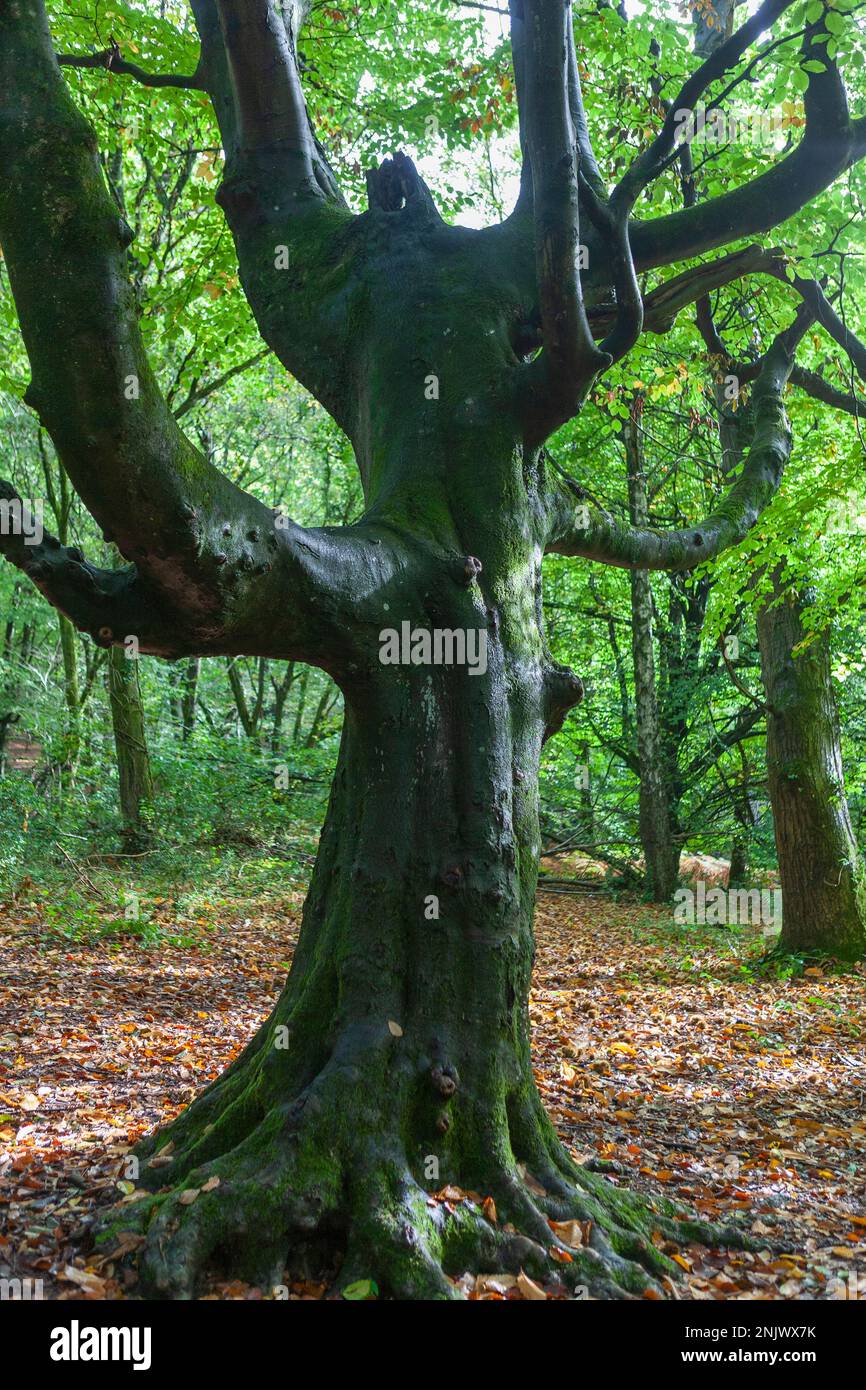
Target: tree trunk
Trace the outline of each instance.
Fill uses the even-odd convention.
[[[639,798],[639,832],[645,863],[646,888],[655,902],[670,902],[678,880],[680,845],[675,839],[670,818],[669,795],[663,771],[661,736],[656,690],[656,675],[653,639],[653,600],[649,574],[647,570],[632,570],[631,575],[632,646],[635,688],[635,716],[640,783]],[[647,496],[639,428],[639,398],[632,401],[632,410],[624,426],[630,511],[633,525],[646,528],[648,521]]]
[[[748,863],[748,838],[745,830],[738,830],[733,834],[728,884],[729,888],[741,887],[745,886]]]
[[[61,775],[61,786],[64,791],[72,790],[81,746],[81,705],[77,664],[77,651],[78,639],[75,629],[69,620],[61,613],[58,620],[63,666],[63,685],[65,716],[64,729],[58,761]]]
[[[448,1275],[478,1267],[550,1275],[551,1217],[592,1222],[589,1244],[556,1270],[569,1283],[587,1282],[604,1297],[647,1288],[647,1268],[657,1273],[668,1265],[645,1238],[654,1225],[673,1230],[669,1211],[648,1215],[642,1203],[572,1163],[545,1113],[532,1076],[528,995],[533,958],[532,918],[540,847],[537,779],[541,744],[582,691],[576,677],[544,661],[540,631],[521,604],[500,626],[491,618],[487,672],[370,663],[347,697],[341,751],[292,969],[281,999],[242,1055],[173,1125],[142,1147],[145,1159],[170,1142],[170,1165],[142,1169],[144,1184],[174,1192],[136,1204],[135,1219],[150,1223],[142,1268],[149,1291],[162,1296],[190,1297],[201,1269],[212,1260],[259,1282],[281,1282],[288,1250],[320,1265],[342,1247],[341,1285],[369,1276],[397,1297],[455,1297]],[[487,1219],[478,1207],[431,1205],[428,1194],[450,1183],[494,1199],[500,1222]],[[477,602],[468,592],[448,626],[465,628],[478,622]],[[194,1204],[178,1205],[183,1188],[200,1189]]]
[[[768,712],[767,758],[769,787],[783,897],[783,926],[777,949],[783,952],[817,952],[845,959],[861,958],[866,950],[866,878],[852,830],[845,792],[838,721],[827,641],[821,636],[798,651],[806,635],[802,620],[802,602],[794,593],[782,593],[776,576],[772,596],[758,613],[757,623]]]
[[[140,848],[149,838],[146,809],[153,800],[153,788],[146,736],[137,660],[129,658],[123,648],[114,647],[109,651],[108,670],[108,687],[117,761],[120,805],[125,843],[132,849]]]
[[[0,689],[0,778],[6,773],[6,747],[12,727],[20,720],[19,704],[23,682],[22,677],[26,664],[29,660],[33,637],[32,624],[25,622],[22,626],[17,653],[15,649],[15,619],[22,586],[16,582],[14,586],[11,607],[5,624],[2,653],[3,680]]]
[[[182,677],[181,711],[182,723],[182,737],[184,742],[188,742],[194,732],[198,681],[200,674],[201,660],[197,657],[191,657],[186,662]]]

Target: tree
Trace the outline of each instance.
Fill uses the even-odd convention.
[[[153,799],[153,786],[137,660],[124,648],[114,646],[109,652],[107,683],[116,754],[119,797],[124,839],[128,849],[137,852],[148,839],[148,809]]]
[[[631,571],[632,644],[635,690],[635,726],[640,783],[639,800],[639,832],[645,858],[647,888],[654,901],[669,902],[677,885],[681,842],[674,833],[677,828],[670,814],[671,788],[663,762],[656,687],[656,671],[653,638],[653,600],[649,571],[636,568]],[[628,472],[628,486],[631,522],[637,528],[646,529],[649,519],[646,480],[644,473],[639,422],[642,397],[634,401],[624,432]]]
[[[853,832],[845,788],[839,719],[831,672],[831,652],[826,632],[808,632],[803,619],[809,596],[809,586],[790,581],[781,564],[770,570],[755,568],[749,586],[757,594],[756,621],[767,715],[767,775],[784,908],[778,949],[783,952],[807,951],[858,960],[866,951],[866,874]],[[716,329],[708,299],[699,305],[698,321],[719,378],[747,385],[748,378],[760,370],[760,362],[738,365],[731,357]],[[716,401],[730,469],[740,463],[751,427],[749,403],[732,409],[717,383]],[[792,355],[813,319],[807,304],[784,335]],[[856,396],[838,394],[834,406],[857,417],[864,405]]]
[[[776,274],[854,356],[863,351],[813,282],[797,279],[759,248],[698,264],[644,295],[638,276],[766,231],[807,204],[866,152],[866,119],[852,120],[822,14],[791,30],[790,0],[769,0],[688,77],[662,121],[609,193],[594,155],[568,5],[561,0],[511,0],[511,31],[524,163],[520,199],[506,221],[477,232],[446,223],[410,158],[399,152],[367,173],[368,210],[351,212],[307,115],[301,81],[302,0],[191,0],[202,44],[194,75],[128,74],[208,93],[219,121],[227,161],[219,199],[234,238],[242,283],[265,342],[351,438],[364,490],[364,516],[354,525],[304,530],[230,483],[179,429],[147,361],[126,270],[130,230],[107,191],[91,133],[63,86],[41,0],[1,0],[0,236],[33,373],[28,394],[81,498],[130,564],[122,572],[95,568],[49,536],[39,548],[3,535],[2,550],[71,621],[107,646],[135,633],[143,651],[165,656],[238,655],[297,660],[332,674],[346,700],[342,747],[293,967],[277,1008],[229,1070],[141,1154],[171,1160],[142,1170],[154,1194],[117,1218],[147,1232],[140,1266],[151,1291],[187,1297],[211,1256],[260,1281],[280,1276],[287,1250],[344,1245],[343,1282],[370,1275],[397,1297],[455,1297],[447,1273],[498,1266],[560,1276],[608,1295],[642,1290],[674,1266],[647,1238],[656,1229],[676,1239],[703,1229],[614,1188],[571,1160],[546,1117],[532,1077],[527,1003],[539,840],[537,781],[540,750],[582,695],[580,678],[549,658],[541,618],[541,564],[546,551],[639,570],[695,568],[743,538],[777,489],[791,444],[782,398],[793,364],[783,338],[767,354],[752,393],[755,429],[746,463],[721,503],[700,523],[663,532],[616,523],[545,463],[545,439],[580,411],[595,380],[627,355],[646,327],[661,328],[702,294],[749,273]],[[777,25],[782,40],[798,43],[807,123],[801,140],[756,180],[670,215],[638,221],[635,205],[677,156],[678,114],[749,72],[748,50]],[[469,1205],[431,1207],[427,1194],[445,1180],[494,1198],[499,1224]],[[550,1219],[591,1221],[588,1246],[569,1253]],[[383,661],[391,631],[414,633],[409,661]],[[430,664],[431,633],[448,634],[451,661]]]
[[[784,585],[777,571],[757,616],[763,680],[768,706],[767,765],[783,903],[782,929],[778,945],[779,951],[817,953],[855,960],[866,955],[866,875],[853,831],[845,790],[839,721],[832,679],[829,645],[825,634],[807,636],[802,617],[808,596]]]

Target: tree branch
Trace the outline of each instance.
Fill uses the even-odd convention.
[[[60,66],[82,69],[99,69],[128,76],[145,86],[152,88],[173,88],[199,90],[204,90],[204,85],[200,79],[198,67],[192,75],[152,73],[146,72],[139,66],[122,58],[119,45],[113,40],[109,48],[86,55],[58,55],[57,60]]]
[[[308,6],[300,0],[191,0],[202,47],[201,74],[212,100],[226,151],[225,176],[217,196],[235,240],[242,285],[263,337],[282,363],[307,387],[347,431],[351,433],[351,387],[347,357],[346,307],[333,285],[334,256],[349,255],[340,238],[353,220],[312,128],[302,92],[297,55],[298,32]]]
[[[692,73],[668,107],[661,129],[649,146],[633,161],[614,191],[614,198],[627,198],[632,206],[640,192],[661,173],[675,149],[683,112],[693,112],[701,97],[712,84],[737,65],[748,47],[793,4],[795,0],[765,0],[756,13],[722,44]]]
[[[101,569],[88,564],[79,549],[65,546],[50,533],[44,531],[38,544],[29,544],[24,536],[35,533],[26,518],[26,506],[10,483],[0,479],[0,499],[20,505],[26,520],[19,535],[10,530],[0,530],[0,553],[33,582],[47,600],[78,628],[89,633],[100,646],[107,647],[135,634],[142,651],[168,656],[179,656],[185,649],[183,636],[174,613],[165,609],[156,590],[151,587],[134,566],[120,569]]]
[[[536,268],[544,348],[542,354],[527,368],[538,442],[577,412],[594,377],[612,359],[596,347],[585,311],[578,261],[580,248],[577,135],[572,117],[569,75],[572,43],[569,7],[563,0],[523,0],[522,80],[524,88],[522,103],[526,145],[532,174]]]
[[[207,384],[201,386],[196,379],[183,402],[173,410],[174,419],[178,420],[201,402],[217,392],[230,380],[253,367],[270,355],[270,349],[265,348],[223,372]]]
[[[657,286],[644,300],[644,325],[650,331],[661,334],[668,332],[681,310],[712,292],[756,270],[766,269],[768,253],[760,245],[754,245],[724,257],[693,267]],[[595,316],[592,325],[597,326]]]
[[[55,60],[42,0],[3,1],[0,13],[0,239],[33,376],[25,399],[37,411],[75,488],[105,533],[136,568],[125,581],[96,579],[96,589],[114,595],[118,583],[150,596],[157,612],[171,614],[183,650],[297,654],[300,659],[334,661],[332,611],[341,565],[340,537],[285,524],[277,528],[272,511],[231,483],[184,437],[160,391],[141,341],[136,302],[127,276],[126,247],[132,238],[106,188],[92,130],[73,104]],[[68,606],[72,621],[87,626],[103,616],[94,600],[73,605],[68,592],[80,575],[46,551],[45,595]],[[15,564],[28,557],[13,548],[5,550]],[[261,612],[268,613],[273,630],[262,631]]]
[[[626,526],[579,499],[560,482],[552,512],[548,552],[579,556],[630,569],[687,570],[703,564],[744,538],[777,490],[791,450],[791,434],[783,404],[783,393],[793,366],[791,336],[780,334],[767,354],[752,396],[755,428],[752,445],[739,478],[705,520],[697,525],[663,532]]]
[[[794,150],[765,173],[734,190],[648,223],[633,223],[631,234],[637,268],[643,270],[682,260],[780,225],[834,182],[837,177],[866,154],[866,117],[851,121],[844,86],[834,62],[827,55],[826,44],[817,40],[820,24],[808,28],[803,41],[803,57],[821,63],[823,71],[809,72],[804,101],[806,124],[803,138]],[[713,63],[729,46],[723,44],[708,62]],[[666,116],[665,127],[675,116],[675,103]],[[640,181],[647,169],[643,167],[632,177]],[[667,129],[663,145],[667,150],[671,131]]]

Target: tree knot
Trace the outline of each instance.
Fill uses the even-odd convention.
[[[430,1072],[430,1076],[433,1086],[444,1098],[449,1099],[455,1094],[458,1085],[454,1069],[448,1065],[443,1066],[435,1065]]]

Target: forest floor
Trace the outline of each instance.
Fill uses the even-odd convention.
[[[663,1193],[713,1219],[737,1215],[751,1231],[758,1249],[735,1253],[687,1246],[675,1255],[684,1275],[672,1296],[699,1299],[815,1299],[866,1296],[866,975],[825,973],[814,967],[794,979],[753,970],[766,944],[749,929],[676,928],[668,913],[641,904],[549,890],[540,894],[537,916],[538,950],[532,1006],[537,1080],[560,1134],[579,1160],[606,1159],[619,1166],[611,1180],[652,1193]],[[46,1299],[135,1297],[135,1283],[112,1259],[82,1254],[81,1236],[96,1205],[136,1198],[120,1167],[131,1142],[174,1115],[236,1055],[277,998],[296,939],[302,893],[197,900],[194,912],[180,912],[175,896],[148,900],[148,935],[132,935],[99,897],[84,903],[72,925],[46,921],[45,899],[28,887],[0,910],[0,1277],[41,1279]],[[478,1281],[470,1297],[516,1298],[526,1292],[507,1279]],[[206,1297],[238,1300],[272,1295],[236,1282],[211,1285]],[[325,1298],[326,1284],[293,1283],[292,1298]],[[470,1200],[452,1189],[441,1200]]]

